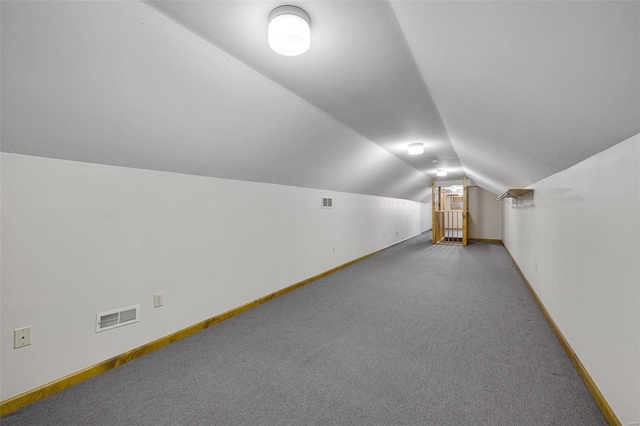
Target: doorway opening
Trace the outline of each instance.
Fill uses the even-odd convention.
[[[432,215],[433,221],[432,244],[457,245],[467,246],[468,241],[468,190],[466,177],[465,176],[459,184],[455,181],[438,182],[432,178]]]

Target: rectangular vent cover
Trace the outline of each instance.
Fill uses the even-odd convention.
[[[134,323],[139,321],[139,304],[134,306],[126,307],[97,314],[96,333],[108,330],[114,328]]]
[[[324,197],[322,199],[322,208],[332,208],[333,202],[332,198]]]

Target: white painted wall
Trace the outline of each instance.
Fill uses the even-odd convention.
[[[420,223],[420,227],[421,233],[432,229],[432,204],[429,195],[429,201],[420,204],[421,212]]]
[[[2,357],[0,399],[4,400],[134,348],[359,257],[420,233],[421,203],[404,200],[110,166],[1,153],[2,289],[0,351]],[[95,334],[95,314],[103,311],[140,303],[141,322]],[[32,346],[13,350],[13,329],[32,325]],[[164,292],[164,307],[153,309],[153,293]],[[321,209],[321,196],[334,196],[334,209]]]
[[[469,238],[488,239],[502,239],[502,224],[503,212],[502,203],[496,201],[496,195],[478,186],[468,187],[469,193]]]
[[[420,204],[413,201],[301,188],[294,188],[295,216],[295,282],[311,277],[334,267],[365,255],[420,233]],[[333,197],[333,209],[320,209],[321,197]]]
[[[504,242],[567,340],[624,426],[640,420],[640,244],[640,135],[636,135],[578,164],[533,185],[535,208],[504,208]]]

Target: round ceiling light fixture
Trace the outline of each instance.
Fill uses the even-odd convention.
[[[424,148],[422,143],[412,143],[408,145],[408,154],[411,155],[418,155],[424,153]]]
[[[302,9],[295,6],[285,5],[273,9],[269,15],[268,34],[268,42],[270,47],[276,52],[282,55],[289,56],[296,56],[302,54],[308,50],[310,46],[310,16]]]
[[[436,172],[436,176],[442,177],[443,176],[447,176],[447,171],[445,170],[437,170]]]

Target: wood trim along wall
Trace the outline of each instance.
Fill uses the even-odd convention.
[[[470,237],[469,240],[472,241],[483,242],[487,242],[498,243],[503,244],[503,241],[500,239],[492,239],[480,238],[476,238]]]
[[[574,365],[601,411],[610,425],[617,426],[622,426],[619,420],[582,363],[577,356],[547,310],[539,297],[508,249],[505,244],[506,250],[539,307],[568,356]]]
[[[3,416],[62,390],[124,364],[170,344],[180,340],[232,317],[238,315],[270,300],[297,289],[347,267],[381,252],[406,240],[406,239],[343,264],[317,275],[294,284],[233,309],[163,337],[117,356],[21,394],[0,402],[0,416]]]

